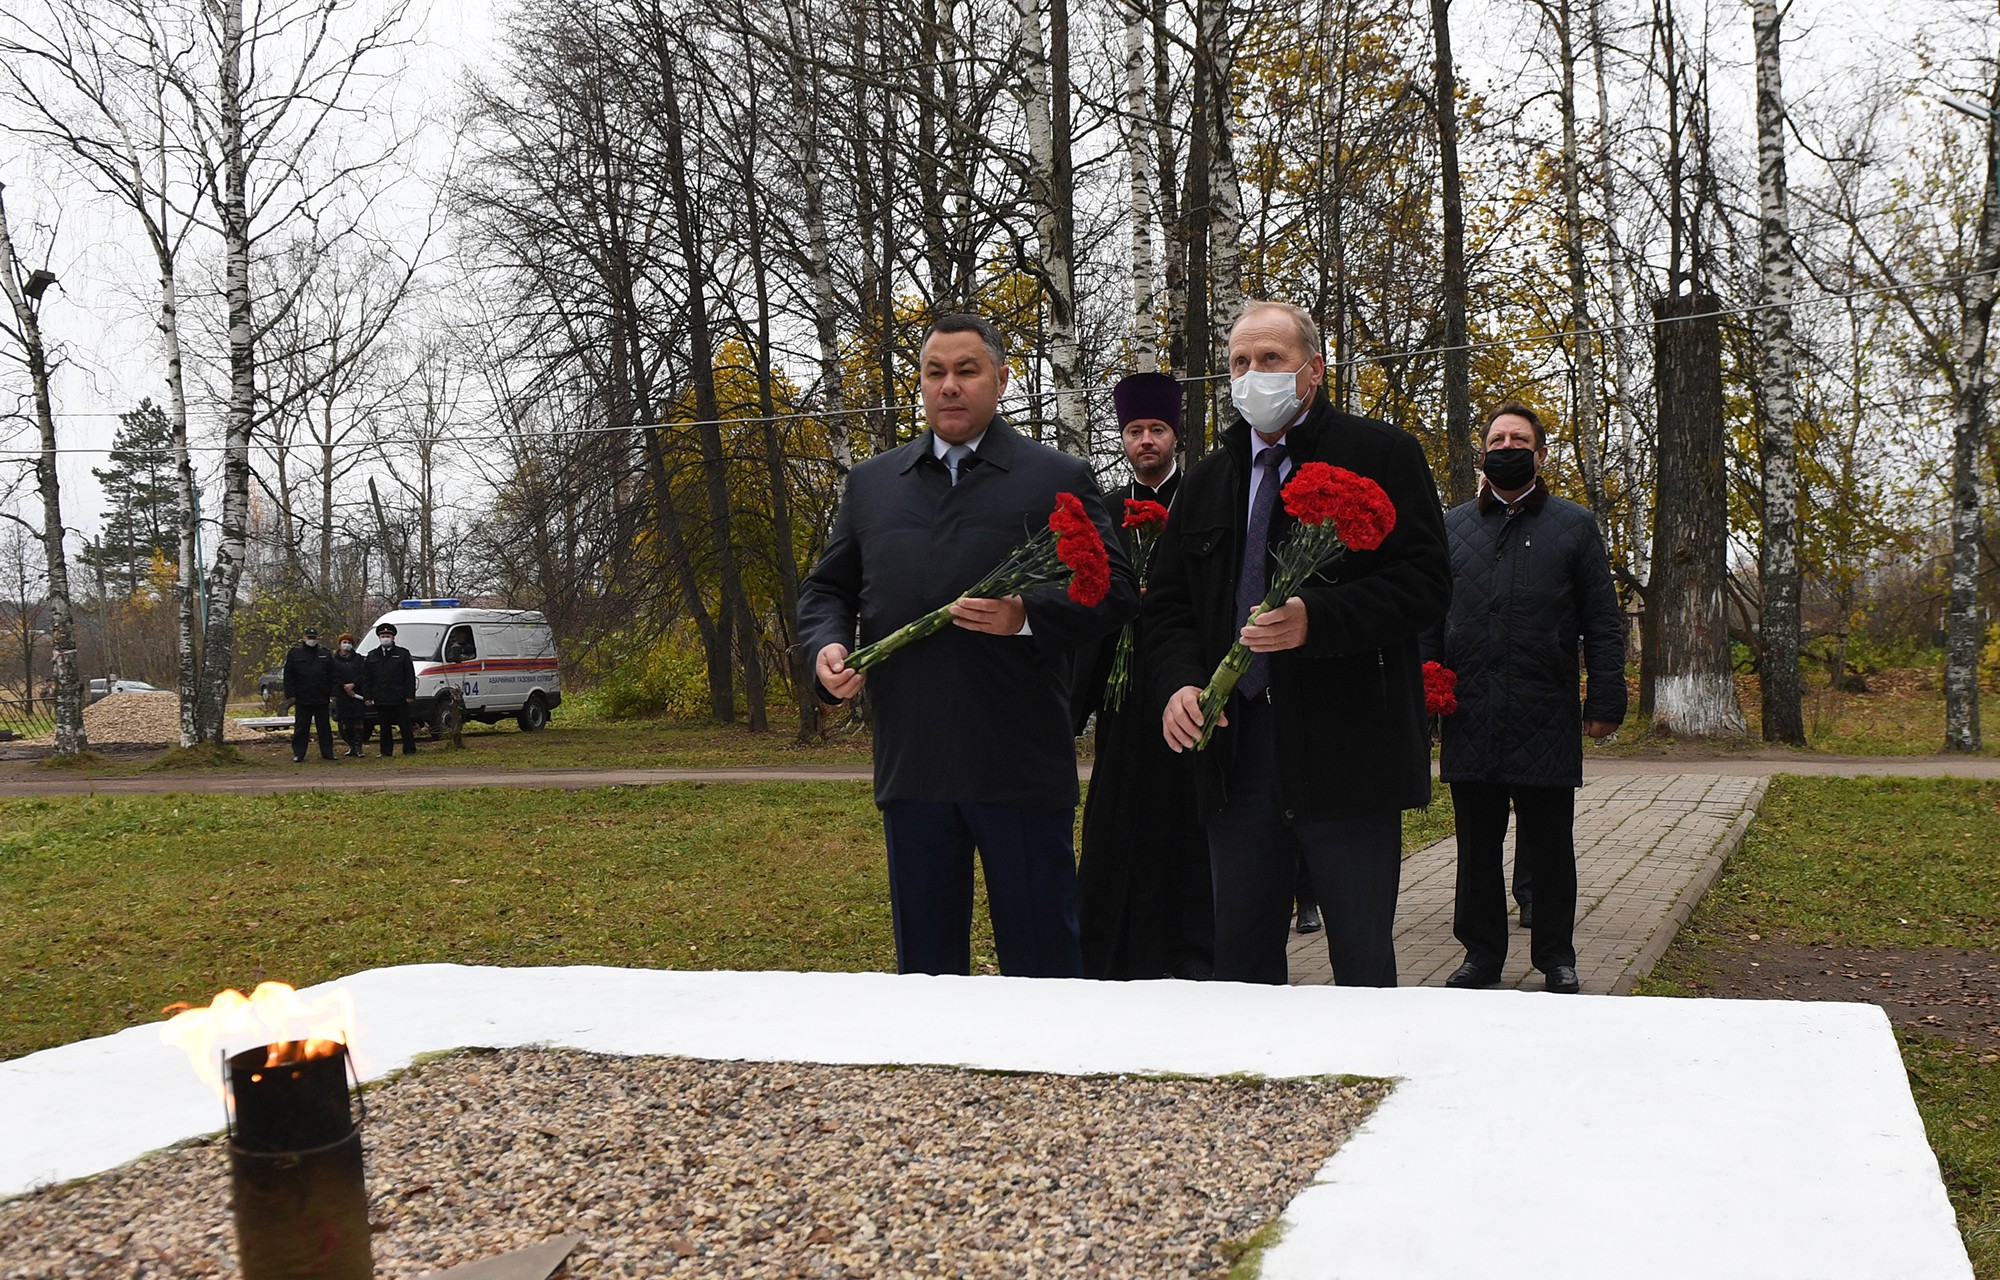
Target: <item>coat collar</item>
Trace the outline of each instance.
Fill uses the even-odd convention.
[[[1317,456],[1317,447],[1326,427],[1332,407],[1323,386],[1316,390],[1304,418],[1288,430],[1283,439],[1294,462],[1311,459]],[[1235,459],[1240,470],[1248,468],[1251,443],[1251,428],[1239,416],[1221,437],[1222,447]]]
[[[1535,485],[1511,508],[1500,500],[1486,483],[1482,481],[1477,500],[1479,513],[1484,516],[1500,511],[1516,512],[1524,510],[1529,514],[1539,514],[1548,503],[1549,493],[1545,483],[1538,475]]]
[[[979,441],[975,454],[983,466],[990,465],[1004,471],[1009,470],[1019,454],[1023,439],[1004,417],[996,414]],[[935,458],[934,440],[936,434],[928,427],[918,437],[901,447],[906,455],[897,473],[905,473],[924,459]]]

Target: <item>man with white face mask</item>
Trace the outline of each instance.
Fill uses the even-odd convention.
[[[1393,927],[1400,873],[1401,810],[1428,804],[1431,781],[1418,637],[1446,614],[1452,584],[1440,500],[1416,438],[1388,424],[1335,411],[1322,390],[1325,366],[1317,325],[1301,308],[1259,300],[1249,304],[1230,332],[1231,398],[1239,417],[1209,454],[1189,470],[1155,557],[1142,617],[1165,740],[1174,750],[1192,750],[1203,728],[1197,696],[1233,641],[1241,638],[1254,656],[1209,746],[1197,756],[1196,783],[1208,834],[1215,903],[1215,978],[1282,985],[1296,868],[1303,856],[1319,896],[1335,981],[1352,987],[1396,985]],[[1297,527],[1277,495],[1297,466],[1325,462],[1375,480],[1396,507],[1395,530],[1373,551],[1349,550],[1283,604],[1246,626],[1249,609],[1263,598],[1276,554]]]

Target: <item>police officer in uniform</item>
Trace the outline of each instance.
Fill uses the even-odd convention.
[[[367,654],[364,663],[364,685],[367,705],[373,708],[381,728],[381,753],[384,758],[394,754],[394,731],[400,727],[404,755],[414,754],[415,746],[412,713],[416,690],[416,680],[412,655],[395,643],[397,629],[394,624],[385,622],[377,628],[378,647]]]

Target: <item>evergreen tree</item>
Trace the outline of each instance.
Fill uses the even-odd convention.
[[[171,564],[178,564],[178,498],[174,467],[172,427],[165,412],[147,397],[138,407],[121,415],[121,425],[115,437],[108,468],[92,470],[104,489],[110,511],[100,539],[84,548],[82,559],[104,580],[124,579],[128,596],[136,593],[156,551]]]

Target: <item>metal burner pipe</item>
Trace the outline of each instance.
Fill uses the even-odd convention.
[[[240,1267],[244,1280],[373,1280],[361,1131],[349,1107],[347,1053],[344,1045],[333,1054],[268,1067],[276,1045],[241,1052],[227,1060],[231,1102],[230,1163]]]

